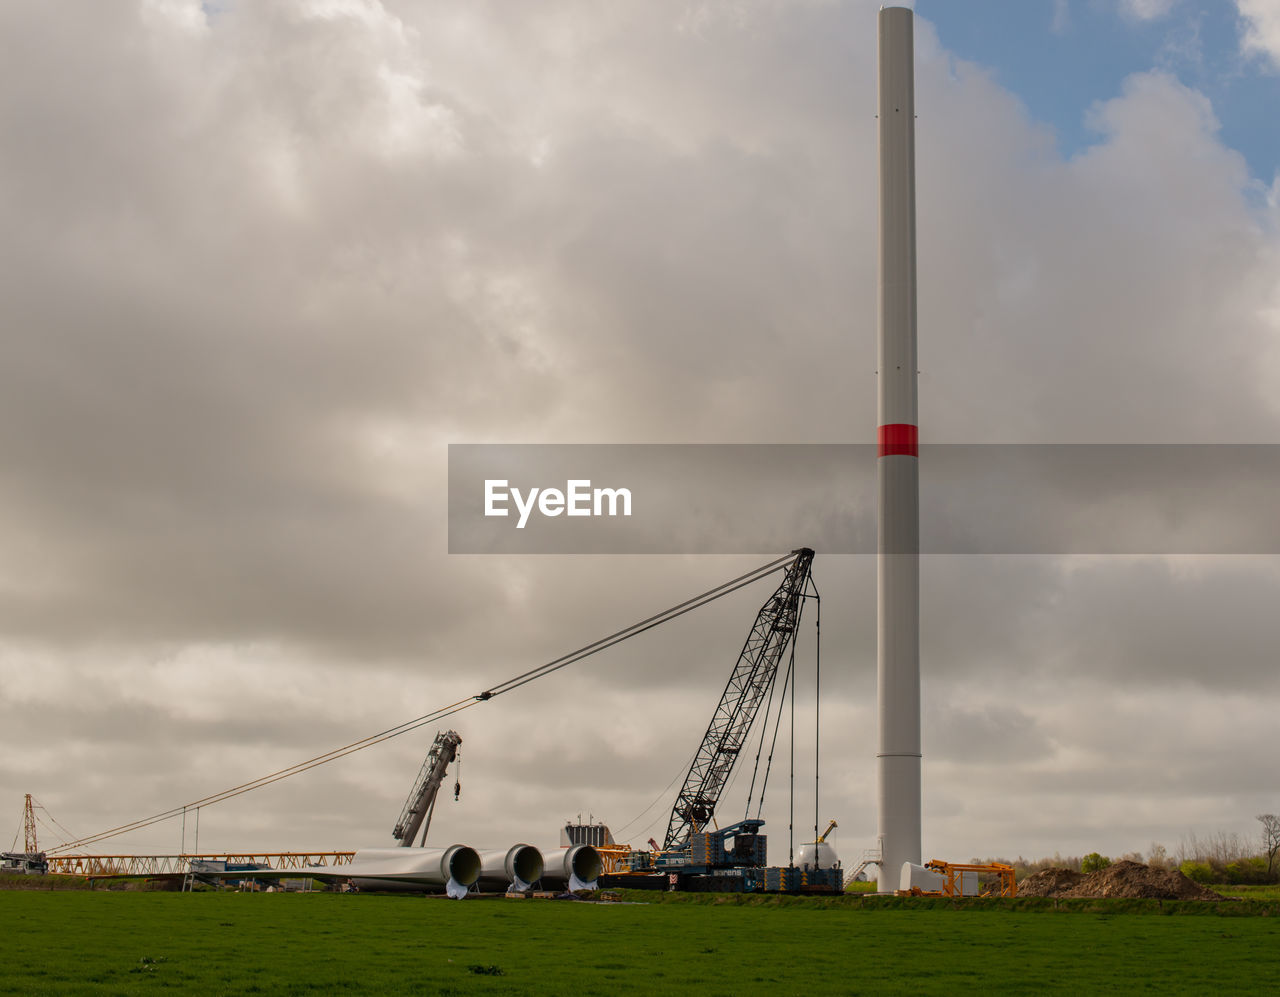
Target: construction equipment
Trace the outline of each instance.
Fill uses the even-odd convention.
[[[48,873],[48,865],[44,853],[30,853],[0,852],[0,873],[9,873],[39,875],[44,875]]]
[[[403,847],[410,847],[421,829],[420,847],[425,844],[437,794],[446,774],[448,766],[456,757],[463,739],[454,731],[450,730],[437,734],[393,831],[393,835]],[[460,784],[455,786],[455,799],[460,789]]]
[[[689,860],[687,871],[693,873],[707,873],[714,869],[750,867],[763,867],[766,863],[767,837],[759,832],[766,822],[758,819],[749,819],[709,832],[695,832],[690,835]]]
[[[609,827],[601,822],[582,823],[580,815],[577,823],[567,822],[560,831],[560,849],[568,849],[580,845],[591,845],[601,862],[601,874],[631,873],[635,869],[648,868],[649,853],[641,850],[633,850],[630,845],[616,842]],[[651,846],[656,851],[657,845],[650,839]]]
[[[826,893],[837,893],[844,887],[844,877],[839,858],[833,846],[826,841],[827,837],[839,825],[833,818],[824,832],[813,841],[802,843],[792,865],[785,867],[770,867],[765,870],[765,891]]]
[[[766,822],[759,819],[749,819],[710,831],[691,832],[687,848],[662,850],[651,840],[652,851],[621,849],[627,846],[597,849],[610,862],[605,873],[627,878],[616,882],[640,888],[654,888],[655,883],[697,891],[734,892],[754,892],[764,888],[764,868],[766,861],[767,837],[759,832]]]
[[[676,881],[682,888],[697,891],[730,892],[758,892],[765,887],[764,875],[767,858],[767,837],[760,832],[765,822],[759,819],[748,819],[710,831],[691,832],[687,851],[660,853],[654,858],[654,867],[657,872],[678,873]]]
[[[91,878],[182,877],[195,868],[277,870],[299,870],[316,866],[339,866],[350,864],[356,853],[351,851],[337,852],[237,853],[180,854],[158,855],[57,855],[47,859],[51,874],[79,876]]]
[[[742,820],[722,828],[714,827],[716,809],[736,763],[750,735],[760,708],[772,691],[780,663],[794,643],[805,597],[818,597],[811,581],[812,548],[796,549],[779,586],[760,609],[672,807],[663,847],[650,838],[648,852],[614,844],[611,838],[598,844],[609,874],[631,877],[628,885],[663,883],[685,889],[752,892],[766,888],[767,837],[760,832],[765,822],[759,818]]]
[[[692,832],[688,848],[680,851],[661,851],[651,854],[648,869],[651,873],[665,874],[674,887],[696,891],[733,892],[759,892],[770,891],[834,893],[840,888],[842,874],[837,861],[830,867],[811,864],[783,867],[767,867],[767,838],[761,831],[765,822],[759,819],[748,819],[711,831]],[[633,873],[641,871],[633,857],[630,868]]]
[[[39,850],[32,794],[25,795],[23,818],[24,852],[0,852],[0,872],[44,875],[48,870],[46,856]]]
[[[899,896],[943,896],[952,898],[997,896],[1011,898],[1017,895],[1016,876],[1014,868],[1006,863],[951,863],[941,860],[931,860],[923,867],[939,877],[940,890],[926,890],[919,887],[895,891]],[[998,888],[984,888],[981,880],[983,876],[998,878]]]
[[[801,844],[794,864],[803,868],[824,869],[831,869],[840,867],[840,860],[832,844],[827,842],[827,837],[838,825],[833,818],[824,832],[813,841]],[[839,885],[843,886],[843,879]]]
[[[808,592],[814,550],[801,547],[788,567],[781,585],[761,608],[673,806],[662,851],[678,851],[688,848],[691,835],[712,823],[720,797],[751,730],[761,704],[774,683],[780,661],[792,645],[800,617],[803,598]]]
[[[842,875],[840,868],[817,868],[810,866],[788,866],[786,867],[769,867],[763,870],[763,891],[768,892],[791,892],[831,894],[837,893],[841,889]]]
[[[31,855],[38,854],[40,850],[38,844],[33,799],[29,792],[25,795],[24,810],[24,849],[26,853]]]

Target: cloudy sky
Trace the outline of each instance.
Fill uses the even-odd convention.
[[[870,0],[644,0],[444,3],[427,0],[8,2],[0,6],[0,343],[0,812],[6,849],[28,791],[74,835],[87,835],[228,788],[467,696],[763,563],[767,556],[450,556],[447,545],[448,443],[867,443],[875,433],[875,8]],[[921,434],[930,443],[1280,443],[1280,0],[1071,0],[967,3],[917,2],[917,67]],[[1280,560],[1275,556],[1041,556],[926,556],[922,569],[925,858],[1128,852],[1220,830],[1254,834],[1254,814],[1280,809],[1271,743],[1280,711]],[[594,814],[637,843],[661,832],[674,794],[769,582],[451,720],[463,736],[462,801],[441,800],[432,840],[554,842],[559,821]],[[310,849],[386,845],[434,726],[200,813],[201,849]],[[821,821],[835,816],[846,861],[875,843],[875,558],[818,552],[814,573],[823,594]],[[812,832],[812,636],[805,635],[797,701],[797,825]],[[173,852],[183,844],[179,821],[99,844],[100,851]],[[786,861],[787,796],[776,767],[766,807],[774,861]],[[1130,516],[1161,508],[1158,490],[1130,504]],[[720,818],[743,805],[740,782]]]

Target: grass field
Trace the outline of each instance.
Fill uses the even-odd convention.
[[[1280,900],[1280,885],[1211,885],[1210,888],[1225,896],[1253,900]]]
[[[1006,993],[1076,992],[1249,993],[1280,990],[1280,918],[1273,916],[1153,916],[1099,913],[1047,906],[1021,909],[843,903],[754,906],[725,903],[596,904],[500,899],[453,902],[435,898],[367,895],[0,891],[0,994],[82,993],[230,993],[543,994],[946,993],[983,987]]]

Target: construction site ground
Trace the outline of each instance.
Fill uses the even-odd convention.
[[[1064,899],[1109,898],[1208,901],[1216,902],[1223,900],[1220,894],[1191,880],[1178,870],[1159,870],[1133,861],[1123,860],[1104,869],[1087,874],[1064,868],[1047,869],[1018,882],[1018,895],[1028,897],[1048,897]]]

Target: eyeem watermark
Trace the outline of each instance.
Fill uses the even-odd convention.
[[[826,554],[876,554],[878,446],[869,444],[449,444],[449,552],[461,554],[764,554],[807,546]],[[1165,555],[1280,554],[1280,444],[924,444],[919,449],[921,554]]]
[[[484,517],[505,517],[509,515],[508,500],[513,504],[518,515],[516,529],[523,529],[535,508],[542,516],[556,517],[562,514],[572,517],[631,516],[632,491],[626,488],[592,488],[590,479],[568,479],[565,489],[533,487],[523,494],[519,488],[509,485],[508,479],[484,479]]]

